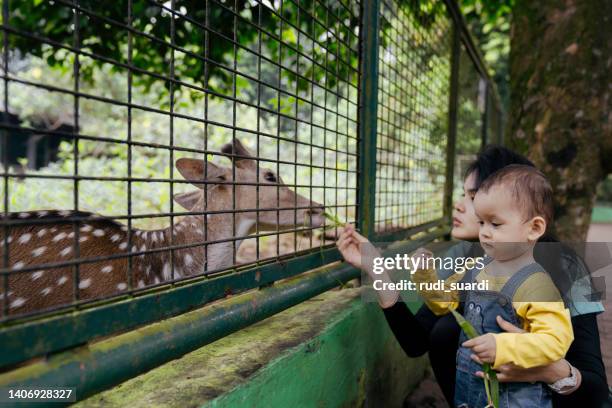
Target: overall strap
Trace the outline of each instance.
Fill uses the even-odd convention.
[[[476,276],[482,269],[477,269],[475,265],[474,267],[467,271],[463,277],[460,281],[461,282],[466,282],[470,283],[473,282]],[[483,260],[483,268],[489,263],[494,259],[488,256],[485,256]]]
[[[523,267],[517,272],[513,274],[503,287],[500,292],[505,295],[512,300],[516,292],[521,285],[523,283],[532,275],[538,272],[544,272],[545,270],[541,265],[536,262],[534,262]]]
[[[477,269],[475,265],[474,267],[467,271],[463,277],[459,282],[465,283],[469,283],[474,282],[476,276],[482,269]],[[494,259],[488,256],[485,256],[483,260],[483,268],[489,263]],[[460,301],[463,302],[467,300],[467,296],[466,291],[460,291]]]

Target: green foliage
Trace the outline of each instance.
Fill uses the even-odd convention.
[[[316,82],[324,79],[329,87],[335,86],[337,78],[356,76],[358,54],[349,50],[346,44],[352,44],[359,23],[357,6],[347,7],[339,3],[330,3],[325,6],[314,0],[303,0],[298,3],[303,12],[292,2],[264,2],[258,3],[242,0],[235,2],[218,3],[195,0],[178,0],[157,4],[143,0],[133,0],[130,21],[128,21],[128,0],[106,2],[83,0],[79,2],[80,10],[76,15],[69,5],[45,1],[14,1],[9,3],[9,25],[19,31],[48,39],[59,46],[51,46],[33,37],[13,35],[9,36],[10,49],[42,58],[51,66],[69,72],[73,69],[74,55],[68,47],[76,47],[96,57],[80,56],[79,61],[80,78],[90,82],[93,78],[95,70],[109,61],[113,62],[112,72],[126,76],[130,44],[132,51],[131,65],[136,69],[132,81],[148,93],[155,91],[160,100],[168,97],[170,82],[151,75],[170,76],[171,62],[174,58],[173,75],[178,80],[228,96],[232,94],[234,78],[231,70],[236,59],[236,65],[258,53],[259,37],[258,25],[264,32],[261,36],[262,53],[271,62],[282,62],[282,66]],[[301,91],[310,87],[308,82],[288,73],[288,77]],[[315,64],[297,56],[297,50],[313,59]],[[325,67],[338,73],[338,77],[325,75]],[[325,27],[325,19],[329,18],[329,28]],[[197,93],[191,93],[191,98],[198,99]],[[337,63],[338,56],[347,63]],[[245,80],[237,76],[236,82]]]
[[[495,372],[491,367],[489,363],[485,363],[482,365],[485,376],[484,381],[485,389],[489,405],[495,408],[499,407],[499,382]],[[451,311],[457,322],[468,338],[472,339],[480,335],[473,326],[460,314],[454,310]]]
[[[461,0],[459,3],[469,28],[483,54],[483,57],[489,68],[489,72],[496,83],[504,106],[508,106],[509,100],[509,63],[511,18],[515,0]]]
[[[612,204],[612,175],[608,175],[607,178],[600,182],[597,189],[597,201],[603,203]]]

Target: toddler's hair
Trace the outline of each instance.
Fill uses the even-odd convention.
[[[516,205],[526,214],[528,219],[538,216],[543,217],[546,222],[547,227],[551,226],[553,219],[554,210],[553,197],[553,190],[549,182],[542,172],[532,166],[520,164],[511,164],[497,171],[484,180],[478,191],[486,192],[494,186],[501,186],[510,189],[512,196],[516,201]]]

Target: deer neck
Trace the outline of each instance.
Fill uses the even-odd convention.
[[[146,277],[145,281],[149,284],[197,274],[206,271],[214,271],[231,267],[234,263],[234,251],[237,251],[244,239],[233,240],[234,237],[246,237],[256,222],[236,212],[236,226],[234,232],[232,214],[221,213],[204,216],[196,215],[185,216],[168,228],[152,231],[134,230],[132,251],[146,251],[157,248],[195,244],[214,241],[223,241],[210,244],[205,247],[203,244],[175,250],[172,260],[169,251],[161,251],[148,253],[134,258]],[[171,271],[174,264],[174,273]]]

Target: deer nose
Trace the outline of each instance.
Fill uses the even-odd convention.
[[[307,210],[306,209],[306,214],[309,215],[322,215],[324,211],[324,207],[323,206],[320,206],[316,207],[312,207]]]

